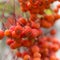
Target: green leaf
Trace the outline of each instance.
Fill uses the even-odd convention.
[[[53,11],[51,9],[47,9],[43,12],[45,12],[45,14],[53,14]]]

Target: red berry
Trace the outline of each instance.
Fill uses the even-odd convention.
[[[15,30],[15,26],[11,26],[9,29],[9,30],[14,31]]]
[[[56,30],[54,29],[53,28],[50,32],[51,35],[55,35],[56,34]]]
[[[1,29],[0,31],[0,38],[1,40],[4,36],[4,33]]]
[[[20,34],[22,32],[23,28],[22,26],[18,25],[15,27],[15,32],[16,34]]]
[[[42,33],[40,30],[36,29],[32,29],[32,37],[37,37],[41,35]]]
[[[18,19],[18,23],[24,25],[28,24],[27,23],[27,20],[21,17],[21,18]]]
[[[16,56],[19,57],[23,56],[22,55],[22,53],[18,52],[16,52]]]
[[[14,30],[12,33],[12,38],[17,39],[21,38],[20,37],[20,35],[17,35]]]
[[[6,42],[7,45],[9,45],[15,42],[13,41],[15,40],[9,39],[7,39]]]
[[[10,44],[10,48],[13,49],[19,48],[21,45],[21,43],[13,42],[15,43]]]
[[[22,45],[26,47],[29,47],[33,44],[28,40],[23,40],[22,43]]]

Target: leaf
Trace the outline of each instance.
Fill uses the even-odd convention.
[[[46,13],[44,14],[52,14],[54,12],[50,9],[46,9],[44,12]]]

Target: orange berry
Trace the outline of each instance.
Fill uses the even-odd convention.
[[[55,51],[55,52],[59,50],[59,45],[57,44],[53,44],[52,46],[52,50]]]
[[[49,58],[47,57],[45,57],[44,60],[49,60]]]
[[[33,47],[32,45],[31,51],[32,49],[32,53],[39,52],[40,50],[38,46],[34,45]]]
[[[48,42],[44,42],[42,45],[43,48],[48,48],[49,46]]]
[[[41,56],[41,54],[39,52],[35,52],[33,55],[34,58],[40,58]]]
[[[50,60],[57,60],[55,55],[51,55],[50,58]]]
[[[25,55],[23,59],[24,60],[30,60],[32,58],[28,55]]]
[[[4,36],[11,37],[12,36],[12,32],[11,31],[7,29],[8,30],[5,30],[4,34],[6,35]]]
[[[54,44],[60,44],[60,42],[57,40],[59,39],[53,38],[51,42]]]
[[[39,58],[33,58],[33,60],[42,60]]]

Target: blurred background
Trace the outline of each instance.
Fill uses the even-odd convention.
[[[7,20],[8,17],[12,17],[13,14],[16,14],[16,18],[17,17],[21,16],[19,15],[23,13],[21,12],[19,4],[17,0],[0,0],[0,29],[4,29],[2,30],[6,29],[12,25],[10,24],[15,21],[11,21],[10,19],[11,23],[10,23],[8,19],[8,22]],[[5,37],[1,42],[0,40],[0,60],[11,60],[13,57],[11,52],[10,54],[11,51],[7,45],[6,47],[5,39],[6,41]],[[54,27],[57,31],[56,36],[55,34],[56,39],[57,37],[60,43],[60,18],[57,22],[56,20]],[[55,1],[51,7],[52,9],[55,8],[56,8],[57,4],[60,4],[60,3],[56,1],[56,3]],[[56,53],[57,57],[60,58],[60,50],[57,52]],[[58,13],[60,14],[60,9]]]

